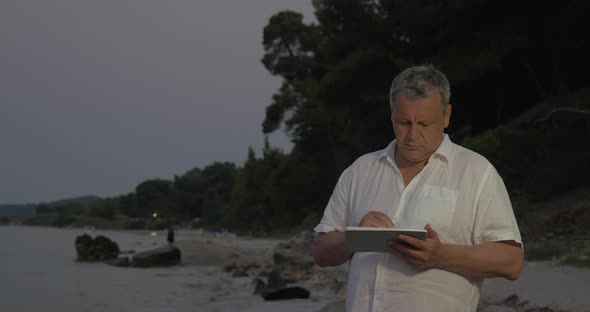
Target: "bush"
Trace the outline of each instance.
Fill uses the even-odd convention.
[[[535,242],[529,243],[525,248],[525,252],[527,260],[551,260],[562,257],[567,254],[568,250],[564,243],[556,241],[550,240],[545,241]]]
[[[566,257],[562,258],[560,262],[563,264],[569,265],[581,268],[590,268],[590,257],[586,256],[574,257],[576,256],[564,256]]]
[[[482,155],[494,163],[493,159],[499,159],[497,157],[501,147],[501,140],[497,129],[493,129],[485,132],[479,135],[473,136],[468,136],[464,138],[461,145]]]

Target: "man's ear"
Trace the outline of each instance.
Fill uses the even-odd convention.
[[[444,114],[444,128],[446,128],[449,126],[451,113],[452,111],[452,105],[449,103],[446,108]]]

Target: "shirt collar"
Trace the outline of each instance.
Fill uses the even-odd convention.
[[[440,156],[448,161],[450,157],[452,147],[452,143],[448,135],[444,132],[443,138],[439,146],[432,155]],[[395,163],[394,159],[396,144],[396,139],[394,139],[386,148],[377,152],[377,159],[381,159],[386,156],[388,162],[393,165]]]

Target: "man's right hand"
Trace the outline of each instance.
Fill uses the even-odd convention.
[[[362,227],[386,228],[391,228],[395,227],[395,226],[391,219],[385,214],[381,212],[375,211],[369,211],[361,220],[359,226]]]

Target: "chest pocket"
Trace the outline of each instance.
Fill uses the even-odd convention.
[[[422,227],[427,224],[442,226],[448,226],[452,222],[456,206],[458,192],[448,188],[426,184],[424,184],[421,191],[415,195],[417,196],[416,205],[413,209],[408,209],[408,221],[414,226]]]

